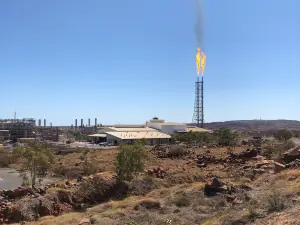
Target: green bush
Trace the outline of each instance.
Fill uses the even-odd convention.
[[[117,154],[116,159],[116,168],[117,178],[119,182],[130,181],[140,172],[142,172],[144,168],[144,160],[145,160],[147,156],[143,146],[139,143],[137,143],[133,145],[123,145],[119,148],[121,149],[119,153]]]
[[[223,146],[235,146],[237,142],[237,140],[238,134],[227,128],[220,128],[214,132],[214,136],[216,137],[218,145]]]

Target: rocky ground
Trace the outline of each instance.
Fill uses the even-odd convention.
[[[137,178],[123,187],[117,186],[114,176],[114,159],[119,149],[107,150],[96,150],[58,155],[56,159],[56,172],[62,172],[69,180],[39,189],[21,188],[11,191],[5,191],[1,192],[0,217],[3,222],[19,222],[23,220],[32,221],[25,224],[45,225],[56,224],[66,225],[71,224],[109,224],[113,225],[136,224],[140,225],[157,224],[172,224],[176,225],[203,224],[207,225],[230,224],[300,224],[300,219],[296,215],[300,207],[300,170],[297,166],[297,149],[292,150],[284,156],[289,162],[276,162],[264,156],[261,151],[244,146],[229,150],[225,148],[193,148],[182,151],[176,147],[164,146],[158,146],[149,150],[145,171]],[[79,181],[73,178],[80,173],[83,155],[95,165],[96,174]]]

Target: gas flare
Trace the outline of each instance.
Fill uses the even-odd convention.
[[[200,48],[197,48],[196,59],[197,74],[198,76],[200,74],[201,68],[201,53],[199,52],[201,52]]]
[[[202,72],[202,76],[204,76],[205,67],[206,61],[206,56],[204,52],[203,51],[202,53],[200,48],[197,48],[196,59],[197,74],[199,77],[200,73],[201,72]]]
[[[206,56],[204,52],[202,52],[201,59],[201,64],[202,76],[204,76],[205,67],[206,63]]]

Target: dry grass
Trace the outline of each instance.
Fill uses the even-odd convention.
[[[174,205],[175,204],[178,207],[188,207],[191,203],[190,199],[186,196],[183,195],[175,197],[172,201]]]
[[[116,149],[105,150],[101,149],[103,150],[89,150],[86,155],[88,159],[93,159],[94,163],[100,166],[102,171],[114,171],[114,161],[117,153],[120,150]],[[66,168],[69,168],[78,169],[78,166],[82,161],[83,152],[75,152],[70,154],[62,155],[57,155],[56,158],[56,163],[54,167],[62,166]]]
[[[39,219],[39,221],[29,223],[32,225],[65,225],[78,225],[78,224],[82,218],[83,218],[82,213],[67,213],[69,214],[64,214],[64,215],[59,217],[49,216],[43,217]]]
[[[281,173],[277,175],[277,179],[280,180],[285,180],[289,178],[289,177],[293,177],[297,178],[300,177],[300,170],[292,169],[294,170],[290,170],[284,171]]]
[[[221,223],[216,219],[209,219],[205,221],[202,225],[221,225]]]

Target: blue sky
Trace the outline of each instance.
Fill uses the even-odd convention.
[[[0,118],[12,117],[15,110],[18,117],[46,118],[48,122],[61,125],[73,123],[75,118],[93,118],[97,117],[99,122],[106,124],[123,123],[142,123],[155,116],[171,121],[184,122],[191,122],[194,104],[195,58],[196,41],[194,31],[195,17],[195,0],[154,0],[150,1],[132,0],[89,1],[77,0],[14,0],[0,0],[0,63],[1,103]],[[299,119],[300,103],[299,97],[300,69],[300,0],[215,0],[211,1],[203,0],[204,25],[203,46],[207,56],[207,64],[205,78],[205,122],[241,119]]]

